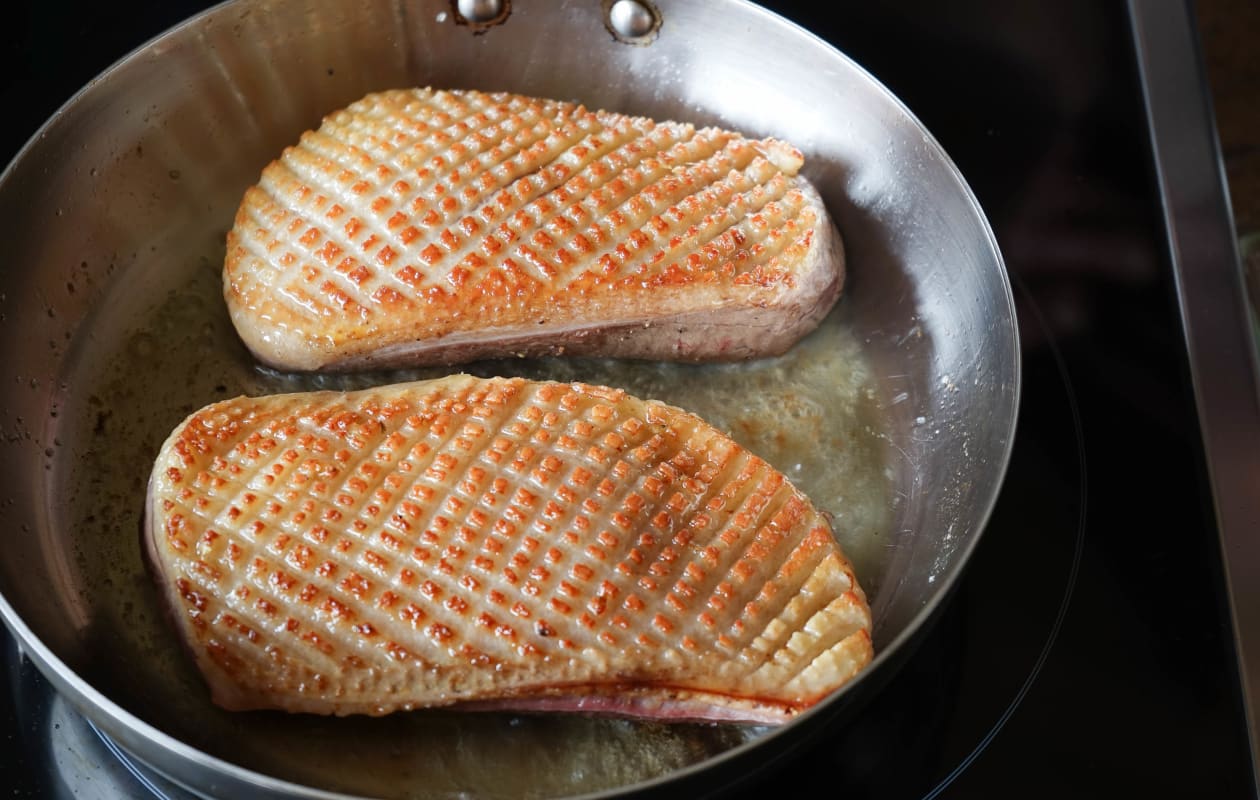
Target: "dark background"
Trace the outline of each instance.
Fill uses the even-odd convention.
[[[1025,376],[1019,434],[1008,480],[992,522],[953,600],[926,633],[906,667],[864,708],[836,724],[787,768],[740,794],[800,793],[817,784],[831,795],[906,798],[942,793],[948,797],[1255,796],[1221,574],[1219,546],[1206,488],[1182,334],[1173,296],[1125,7],[1118,2],[930,2],[852,3],[836,9],[802,1],[765,3],[837,45],[892,89],[933,132],[960,167],[990,218],[1012,275],[1021,322]],[[9,7],[0,36],[0,93],[5,123],[0,128],[0,160],[8,161],[46,118],[100,71],[148,38],[206,6],[206,2],[69,2]],[[18,796],[41,797],[47,789],[31,768],[38,763],[15,718],[11,696],[0,696],[0,784]],[[0,269],[37,269],[39,265],[7,263],[0,246]]]

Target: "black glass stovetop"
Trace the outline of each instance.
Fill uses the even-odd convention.
[[[830,4],[780,0],[768,5],[829,40],[880,79],[914,111],[955,160],[991,220],[1014,283],[1023,341],[1024,380],[1019,431],[1010,470],[992,521],[951,600],[924,633],[904,667],[862,709],[808,743],[794,759],[736,794],[796,796],[821,786],[828,796],[874,797],[1255,796],[1220,556],[1165,241],[1126,7],[1116,2],[917,2]],[[55,108],[106,66],[146,39],[209,4],[185,0],[97,3],[74,0],[11,8],[3,25],[0,158],[7,161]],[[9,797],[145,797],[162,790],[112,763],[116,756],[91,735],[66,742],[55,733],[77,723],[8,642],[0,669],[0,782]]]

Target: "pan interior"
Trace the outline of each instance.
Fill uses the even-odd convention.
[[[326,719],[266,713],[234,714],[217,710],[164,619],[138,543],[148,468],[166,436],[189,412],[216,398],[316,389],[350,389],[447,374],[441,369],[340,376],[286,375],[257,367],[236,339],[220,297],[220,252],[172,269],[177,287],[122,320],[95,320],[91,328],[113,333],[84,340],[67,366],[66,384],[80,387],[61,412],[58,438],[73,445],[55,476],[54,493],[70,500],[54,512],[54,529],[75,532],[64,540],[83,606],[89,610],[90,663],[75,666],[106,694],[145,720],[212,755],[299,783],[372,796],[437,796],[468,791],[481,796],[554,796],[609,788],[646,780],[714,755],[761,733],[759,728],[723,725],[672,725],[566,716],[418,712],[377,719]],[[509,360],[468,365],[471,373],[604,383],[692,409],[772,461],[837,520],[838,534],[861,576],[880,576],[889,520],[878,411],[857,342],[840,311],[806,341],[783,357],[744,365],[688,366],[604,360]]]
[[[158,448],[175,424],[204,404],[239,394],[359,387],[446,374],[435,370],[320,377],[287,375],[259,368],[236,339],[220,297],[223,242],[242,194],[268,161],[326,114],[373,90],[410,85],[469,87],[580,100],[593,107],[728,126],[797,143],[845,240],[850,272],[846,296],[817,332],[780,358],[737,365],[692,366],[595,360],[509,360],[469,365],[468,372],[610,384],[696,412],[778,467],[836,521],[837,533],[875,607],[877,652],[897,646],[962,565],[1000,482],[1014,414],[1017,374],[1009,294],[987,228],[947,158],[885,90],[830,49],[752,7],[716,0],[658,3],[665,24],[649,48],[617,44],[607,35],[598,3],[516,4],[507,22],[477,34],[453,24],[447,2],[237,1],[214,9],[130,57],[63,110],[0,184],[0,218],[13,221],[10,264],[0,280],[0,344],[16,378],[0,405],[4,487],[0,593],[43,645],[92,688],[80,701],[90,716],[113,703],[179,741],[241,767],[306,786],[372,796],[553,797],[627,786],[704,761],[763,734],[757,727],[658,724],[578,717],[422,712],[372,719],[219,712],[167,626],[141,556],[140,527],[146,480]],[[141,757],[179,780],[195,774],[156,741],[106,722]],[[756,29],[759,61],[752,63],[738,46]]]

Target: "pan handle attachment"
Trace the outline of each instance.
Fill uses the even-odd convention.
[[[617,42],[635,45],[646,45],[655,40],[663,23],[659,9],[649,0],[601,0],[605,26]],[[489,27],[503,23],[511,12],[511,0],[450,0],[456,23],[469,27],[475,33],[482,33]]]
[[[662,23],[660,11],[648,0],[602,0],[605,20],[605,25],[617,41],[629,44],[642,45],[650,44],[657,36]]]

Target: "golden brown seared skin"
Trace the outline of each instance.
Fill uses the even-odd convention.
[[[839,239],[815,189],[796,173],[804,163],[800,152],[778,140],[749,140],[733,132],[586,109],[571,103],[505,94],[414,89],[375,93],[330,116],[264,170],[260,182],[246,192],[227,242],[225,297],[236,329],[258,359],[281,369],[312,370],[458,363],[489,356],[559,353],[683,360],[732,360],[781,353],[820,322],[841,292],[844,259]]]
[[[228,400],[200,410],[178,427],[163,446],[152,473],[146,529],[150,563],[182,638],[208,681],[215,702],[226,708],[371,715],[429,706],[573,710],[647,717],[782,722],[854,678],[872,656],[869,608],[825,518],[782,475],[693,415],[610,388],[460,376],[349,393],[326,392]]]

